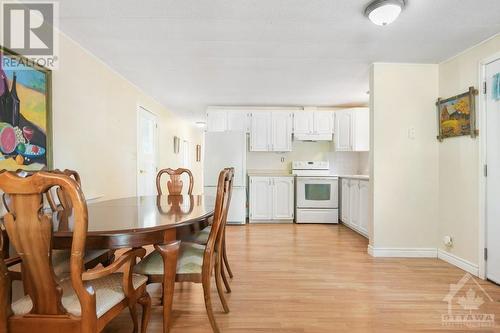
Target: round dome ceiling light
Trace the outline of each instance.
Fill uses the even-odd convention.
[[[375,0],[366,7],[365,14],[373,23],[380,26],[384,26],[389,24],[395,21],[398,17],[404,8],[406,4],[406,0]]]

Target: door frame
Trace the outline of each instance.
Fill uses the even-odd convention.
[[[480,61],[479,66],[479,85],[478,112],[480,135],[478,135],[479,145],[479,163],[478,167],[479,185],[479,191],[478,195],[479,201],[479,228],[478,232],[479,238],[478,259],[478,271],[480,279],[486,279],[486,261],[484,257],[484,251],[486,247],[487,228],[486,219],[486,188],[487,178],[484,173],[484,169],[487,162],[486,115],[487,96],[484,92],[483,85],[486,79],[486,66],[491,63],[500,59],[500,51]]]
[[[139,173],[140,167],[139,163],[140,143],[139,136],[140,128],[139,130],[140,122],[140,116],[141,112],[146,112],[154,116],[156,120],[156,127],[154,137],[154,141],[156,141],[155,148],[155,168],[158,172],[159,158],[159,132],[158,119],[158,115],[147,108],[141,104],[138,103],[136,106],[136,177],[135,175],[136,183],[136,195],[140,194],[139,193]]]

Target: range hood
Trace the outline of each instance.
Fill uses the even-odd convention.
[[[318,134],[310,133],[308,134],[294,134],[293,138],[294,138],[295,141],[332,141],[333,139],[333,134]]]

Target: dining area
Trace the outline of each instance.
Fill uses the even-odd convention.
[[[193,194],[194,177],[189,169],[167,169],[159,170],[156,179],[157,195],[128,197],[87,203],[79,174],[76,170],[0,171],[0,189],[2,193],[3,213],[0,222],[0,332],[101,332],[114,319],[128,308],[133,332],[146,332],[154,309],[161,308],[162,332],[170,332],[176,284],[201,284],[209,324],[213,332],[220,332],[213,303],[220,301],[224,314],[230,313],[226,297],[231,291],[232,272],[227,255],[226,240],[226,226],[228,210],[230,205],[234,174],[234,168],[224,168],[219,174],[215,196]],[[161,297],[153,304],[147,285],[158,284]]]

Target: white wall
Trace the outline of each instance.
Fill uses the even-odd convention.
[[[438,66],[422,64],[374,64],[371,73],[371,141],[370,170],[372,193],[373,224],[370,228],[371,244],[374,248],[435,248],[438,228],[438,144],[436,138],[436,124],[435,103],[438,92]],[[409,138],[407,131],[414,127],[415,136],[413,140]]]
[[[72,40],[61,34],[60,39],[60,69],[53,71],[53,105],[54,167],[63,169],[68,168],[78,170],[82,177],[84,191],[87,197],[101,196],[106,199],[136,195],[136,166],[137,104],[141,105],[159,116],[159,128],[160,134],[159,153],[160,167],[178,167],[182,160],[182,155],[173,153],[173,136],[177,135],[195,144],[202,144],[202,132],[173,114],[107,66]],[[202,164],[194,162],[195,191],[200,192],[202,181]]]
[[[479,146],[478,139],[473,139],[469,137],[458,137],[444,140],[439,146],[439,220],[438,239],[440,248],[474,264],[479,264],[479,246],[478,242],[479,236],[479,176],[481,172],[479,162]],[[497,36],[439,65],[439,96],[446,98],[467,91],[469,86],[479,87],[479,64],[481,60],[500,52],[500,36]],[[446,234],[454,238],[454,246],[450,248],[445,248],[441,240]]]

